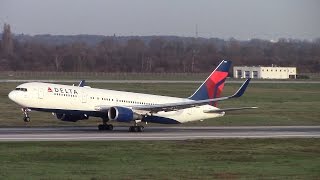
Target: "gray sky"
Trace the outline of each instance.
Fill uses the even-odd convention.
[[[215,37],[227,39],[231,37],[243,40],[254,38],[271,39],[276,39],[281,37],[303,39],[311,39],[320,37],[320,0],[0,0],[0,27],[6,22],[10,24],[14,33],[35,34],[56,34],[67,35],[82,34],[117,35],[162,35],[195,36],[196,23],[198,25],[199,37]]]

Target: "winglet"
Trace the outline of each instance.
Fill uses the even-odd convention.
[[[81,80],[78,86],[79,87],[84,87],[85,83],[85,80]]]
[[[248,86],[251,79],[252,78],[248,78],[242,85],[238,90],[233,96],[230,97],[235,98],[241,97],[244,93],[247,87]]]

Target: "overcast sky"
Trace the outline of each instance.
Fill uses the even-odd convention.
[[[0,27],[5,23],[10,23],[13,33],[36,34],[58,34],[63,35],[86,34],[111,35],[115,34],[123,36],[130,35],[162,35],[195,36],[196,32],[196,23],[198,26],[199,37],[215,37],[227,39],[231,37],[243,40],[254,38],[271,39],[277,39],[281,37],[303,39],[312,39],[320,37],[320,0],[0,0]]]

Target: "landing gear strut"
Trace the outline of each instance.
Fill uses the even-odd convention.
[[[30,118],[28,114],[29,111],[31,111],[27,108],[22,108],[21,110],[23,111],[24,117],[23,118],[24,122],[30,122]]]
[[[98,130],[100,131],[107,130],[111,130],[109,131],[113,130],[113,125],[111,124],[107,124],[107,121],[109,120],[103,119],[103,124],[99,124],[98,126]]]

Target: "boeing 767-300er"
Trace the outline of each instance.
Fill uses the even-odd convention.
[[[74,122],[87,119],[91,116],[102,118],[103,123],[98,126],[98,130],[113,130],[113,125],[106,123],[115,121],[134,124],[128,130],[132,132],[142,132],[144,127],[140,125],[143,122],[159,123],[164,124],[176,124],[213,118],[223,116],[226,111],[230,111],[256,108],[254,107],[246,107],[221,109],[217,108],[217,102],[242,96],[249,83],[250,79],[246,80],[235,94],[231,96],[220,97],[231,65],[231,61],[223,60],[218,66],[193,94],[187,98],[182,98],[154,95],[102,89],[92,88],[84,85],[84,81],[80,82],[79,86],[74,86],[36,82],[25,83],[18,86],[12,91],[8,95],[10,99],[22,107],[25,122],[30,122],[29,111],[34,110],[38,111],[51,112],[55,115],[57,119],[64,121],[70,121]]]

